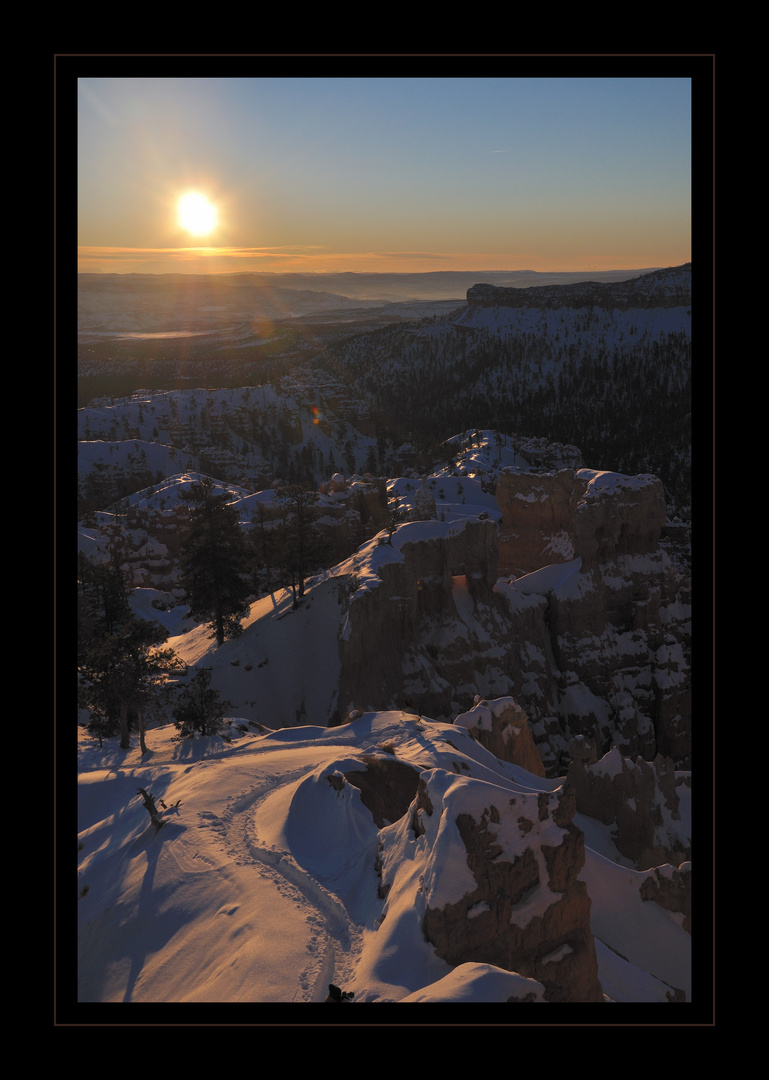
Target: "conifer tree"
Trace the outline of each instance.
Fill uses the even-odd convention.
[[[242,632],[241,620],[249,611],[248,557],[245,540],[240,528],[237,512],[230,502],[228,493],[216,494],[212,480],[205,478],[191,489],[192,507],[189,532],[181,553],[180,564],[180,578],[191,617],[210,626],[218,648],[227,637],[236,637]]]
[[[138,722],[142,754],[147,751],[144,739],[146,714],[157,704],[158,690],[165,681],[166,673],[176,666],[177,660],[172,650],[158,648],[167,639],[167,632],[158,622],[135,618],[126,605],[120,618],[113,611],[109,624],[105,623],[98,607],[84,602],[79,613],[78,667],[80,704],[90,712],[92,719],[89,726],[99,737],[120,732],[120,747],[129,748],[129,718],[132,713]]]
[[[314,505],[319,497],[317,492],[309,490],[301,484],[292,484],[279,488],[277,494],[286,507],[286,515],[275,532],[275,537],[279,566],[289,583],[293,593],[293,607],[297,608],[299,599],[304,595],[305,578],[320,566],[327,557],[329,546],[325,538],[314,522]]]
[[[205,736],[219,734],[224,712],[231,706],[230,702],[221,699],[219,693],[210,687],[212,668],[199,668],[188,685],[184,687],[174,712],[175,727],[179,730],[179,738],[191,737],[198,733]]]

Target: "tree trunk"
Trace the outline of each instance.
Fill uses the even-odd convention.
[[[127,702],[123,701],[120,708],[120,749],[130,749],[130,743],[128,721],[128,706]]]
[[[143,796],[143,804],[150,816],[151,822],[156,831],[159,831],[165,823],[159,818],[155,803],[154,797],[143,788],[137,788],[138,792]]]

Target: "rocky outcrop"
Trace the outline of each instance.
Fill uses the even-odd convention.
[[[583,571],[580,560],[561,566],[548,567],[501,588],[515,613],[530,614],[529,604],[539,598],[539,613],[546,633],[532,643],[530,672],[516,678],[510,691],[527,711],[539,742],[537,723],[554,711],[570,740],[579,734],[593,740],[602,755],[615,743],[630,757],[653,758],[658,752],[673,759],[679,768],[690,768],[691,736],[691,680],[690,676],[691,602],[689,581],[662,550],[644,555],[624,555],[591,570]],[[564,744],[563,762],[569,749]]]
[[[489,521],[468,519],[449,525],[435,521],[400,526],[391,545],[374,542],[352,559],[344,593],[339,651],[341,666],[338,722],[352,706],[364,709],[406,709],[448,722],[471,708],[476,698],[513,698],[524,711],[548,776],[563,775],[571,758],[575,738],[590,743],[595,760],[616,744],[626,756],[653,759],[659,752],[683,768],[689,768],[691,713],[689,652],[690,620],[689,582],[661,548],[643,553],[619,553],[585,569],[580,558],[549,565],[509,583],[498,577],[496,527]],[[614,535],[629,547],[633,536],[644,549],[653,541],[642,530],[616,530]],[[618,501],[625,502],[624,488],[614,488]],[[643,515],[643,499],[635,507]]]
[[[366,709],[396,708],[423,712],[431,717],[450,719],[469,706],[478,690],[497,697],[508,686],[504,678],[495,686],[489,672],[500,660],[499,640],[505,633],[501,606],[493,591],[497,575],[496,528],[490,520],[466,519],[450,524],[435,521],[407,523],[399,527],[390,545],[382,541],[366,547],[349,564],[351,571],[343,607],[339,652],[341,664],[339,702],[343,715],[351,706]],[[477,621],[484,618],[492,624],[493,634]]]
[[[666,516],[664,491],[658,478],[648,475],[629,477],[614,473],[565,469],[549,473],[525,473],[503,469],[496,491],[503,518],[500,527],[500,570],[517,578],[498,590],[508,597],[513,614],[536,624],[526,631],[532,635],[540,618],[546,632],[529,638],[529,670],[519,675],[515,661],[512,693],[528,713],[538,743],[548,743],[554,756],[545,766],[556,771],[566,766],[575,736],[590,741],[598,758],[615,743],[629,756],[651,758],[660,752],[685,769],[690,763],[690,583],[680,561],[674,562],[659,542]],[[539,597],[539,612],[531,611]]]
[[[678,866],[667,864],[655,867],[643,881],[640,888],[641,899],[657,902],[662,908],[683,914],[682,928],[691,935],[691,863],[687,861]]]
[[[423,932],[439,956],[452,966],[468,963],[487,963],[532,979],[545,986],[545,1000],[563,1002],[601,1002],[603,997],[590,921],[590,900],[579,874],[585,858],[583,833],[573,824],[575,798],[568,788],[536,793],[503,788],[435,769],[423,773],[410,814],[408,835],[401,829],[383,832],[379,863],[382,879],[381,895],[388,895],[390,884],[407,871],[406,862],[419,864],[419,910],[423,912]],[[403,844],[412,845],[412,853],[404,860]]]
[[[552,473],[522,472],[514,468],[500,471],[496,494],[502,516],[499,538],[499,574],[524,575],[547,565],[581,558],[585,570],[628,553],[643,554],[657,550],[667,515],[663,485],[658,478],[648,475],[630,477],[611,472],[563,469]]]
[[[182,491],[171,508],[159,508],[148,498],[131,505],[121,515],[101,513],[95,516],[94,530],[82,529],[83,534],[93,533],[99,539],[90,545],[104,559],[115,558],[130,587],[150,587],[170,592],[177,587],[179,557],[189,534],[190,508]],[[321,484],[318,498],[311,508],[313,522],[327,543],[327,562],[341,561],[384,525],[387,517],[387,493],[385,480],[373,478],[347,480],[337,473],[325,484]],[[252,531],[282,521],[288,512],[286,503],[277,492],[271,490],[235,501],[242,520]]]
[[[176,507],[170,510],[155,510],[143,514],[131,507],[126,515],[101,513],[95,516],[95,527],[80,526],[79,546],[88,556],[98,562],[112,563],[118,568],[127,587],[132,588],[150,588],[171,593],[178,583],[178,557],[182,540],[187,534],[189,523],[189,510],[185,507]]]
[[[475,739],[497,758],[517,765],[538,776],[545,777],[545,772],[540,755],[532,736],[527,715],[512,697],[489,701],[478,700],[472,710],[462,714],[455,719],[455,725],[466,728]]]
[[[371,813],[374,821],[379,829],[399,820],[408,811],[416,793],[420,773],[414,767],[386,754],[370,755],[361,756],[366,769],[348,771],[344,773],[345,780],[361,791],[361,800]]]
[[[340,474],[335,474],[327,484],[320,486],[321,497],[313,508],[314,522],[328,543],[327,562],[332,563],[344,559],[360,545],[384,526],[387,518],[387,496],[386,485],[384,479],[357,480],[346,481]]]
[[[633,762],[623,756],[616,747],[594,764],[586,765],[577,758],[570,763],[567,778],[575,793],[577,811],[615,827],[614,842],[619,852],[642,870],[670,862],[678,864],[690,857],[689,836],[682,835],[676,774],[672,761],[659,755],[651,762],[639,757]]]

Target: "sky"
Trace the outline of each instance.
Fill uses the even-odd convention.
[[[418,272],[442,270],[499,270],[580,271],[676,266],[691,259],[691,201],[692,79],[684,77],[506,78],[81,77],[77,81],[78,270],[97,273],[332,272]],[[207,231],[194,232],[179,218],[179,199],[190,192],[206,200]]]

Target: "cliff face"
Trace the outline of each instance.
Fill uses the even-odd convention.
[[[343,629],[339,645],[341,668],[339,699],[341,708],[410,708],[438,718],[452,718],[461,709],[454,706],[457,687],[473,691],[463,706],[469,705],[479,688],[488,696],[495,696],[507,682],[495,666],[502,658],[499,642],[505,634],[503,612],[493,590],[497,575],[496,529],[493,522],[469,519],[449,526],[435,521],[404,524],[393,537],[393,545],[381,544],[363,549],[360,556],[361,577],[355,573],[356,559],[350,561],[351,574],[344,602]],[[373,575],[373,586],[361,582],[365,575]]]
[[[682,928],[691,935],[691,863],[687,861],[677,867],[667,864],[653,868],[641,884],[640,893],[642,899],[656,901],[662,908],[683,914]]]
[[[623,757],[615,747],[596,763],[587,766],[576,757],[570,764],[567,778],[574,791],[578,811],[615,827],[614,842],[619,852],[641,869],[648,869],[666,863],[679,864],[691,858],[690,838],[682,832],[678,781],[672,761],[659,755],[651,762],[639,757],[635,762]]]
[[[478,698],[512,697],[525,712],[548,776],[562,774],[571,759],[574,737],[589,739],[598,758],[616,744],[630,758],[670,757],[679,769],[690,767],[690,589],[688,580],[658,544],[665,511],[661,487],[655,477],[619,477],[615,474],[562,470],[554,475],[511,474],[500,477],[501,535],[509,538],[515,520],[516,541],[502,539],[502,550],[509,566],[510,552],[521,577],[508,582],[499,577],[499,548],[494,523],[472,519],[448,525],[434,521],[402,526],[372,577],[376,587],[349,586],[342,602],[344,631],[340,641],[340,721],[349,708],[407,708],[450,723]],[[360,564],[370,566],[371,548],[359,552]]]
[[[624,554],[645,554],[657,550],[667,514],[662,483],[652,475],[630,477],[610,472],[564,469],[553,472],[522,472],[508,469],[500,473],[496,494],[502,516],[499,538],[499,574],[527,574],[546,565],[582,558],[585,571]]]
[[[514,644],[511,689],[535,725],[535,738],[550,736],[554,753],[566,761],[570,755],[566,741],[559,744],[558,727],[570,738],[580,735],[594,740],[599,756],[616,743],[630,757],[652,758],[658,753],[671,757],[681,769],[690,766],[691,710],[690,651],[690,584],[662,550],[642,556],[625,555],[585,572],[579,559],[560,567],[548,567],[497,589],[509,599],[512,625],[530,626],[528,645]]]

